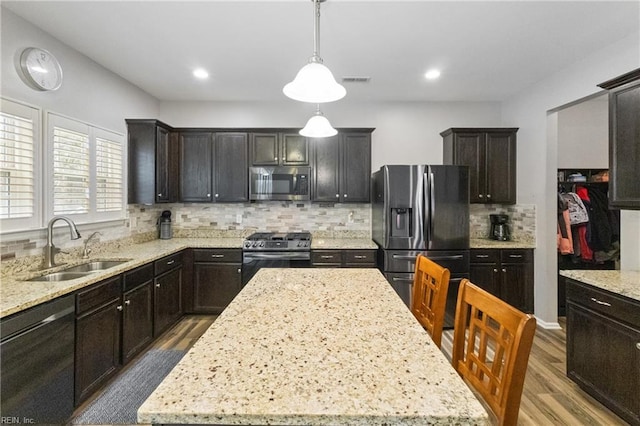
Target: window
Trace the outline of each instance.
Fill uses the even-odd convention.
[[[47,113],[48,139],[52,142],[49,147],[49,158],[53,159],[51,174],[53,178],[49,184],[50,199],[48,204],[53,215],[68,215],[77,223],[82,223],[123,218],[125,205],[124,198],[124,136],[52,113]]]
[[[3,98],[0,104],[0,217],[3,231],[8,230],[26,229],[38,227],[41,221],[39,205],[40,189],[38,167],[40,156],[38,148],[40,144],[40,110],[36,108]]]

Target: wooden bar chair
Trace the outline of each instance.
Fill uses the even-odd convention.
[[[497,419],[499,425],[516,425],[518,417],[524,380],[536,327],[536,319],[531,315],[525,314],[473,284],[468,279],[463,279],[459,288],[454,328],[452,359],[453,366],[472,389],[480,395]]]
[[[438,348],[440,348],[442,335],[445,312],[445,308],[450,276],[450,271],[425,257],[419,253],[416,259],[415,269],[411,302],[411,310],[413,314],[420,323],[427,331]]]

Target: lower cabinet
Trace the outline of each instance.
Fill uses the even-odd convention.
[[[566,283],[567,306],[567,375],[584,390],[632,425],[640,425],[640,399],[637,394],[640,387],[640,302],[622,297],[567,278]]]
[[[153,340],[153,263],[134,269],[123,274],[123,299],[122,344],[122,360],[123,364],[127,363]]]
[[[534,308],[533,291],[534,284],[533,267],[533,249],[472,249],[470,263],[470,280],[475,284],[520,310],[531,314]]]
[[[182,252],[162,258],[154,262],[155,277],[154,284],[154,310],[153,333],[154,337],[159,335],[180,319],[183,314],[182,297]]]
[[[371,250],[341,249],[329,249],[325,250],[312,250],[311,255],[312,263],[312,267],[345,267],[368,268],[372,268],[376,267],[376,262],[377,250],[373,249]]]
[[[106,280],[78,293],[76,297],[76,335],[75,358],[75,404],[78,405],[115,374],[120,369],[122,312],[121,295],[121,277],[117,276]]]
[[[220,314],[241,290],[241,279],[242,251],[237,249],[192,249],[193,261],[193,312],[197,313]]]

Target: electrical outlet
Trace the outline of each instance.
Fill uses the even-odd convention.
[[[242,214],[238,213],[237,215],[236,213],[236,223],[241,224],[242,222]]]

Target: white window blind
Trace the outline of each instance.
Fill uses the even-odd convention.
[[[53,132],[53,215],[83,214],[89,213],[90,205],[90,181],[90,156],[89,135],[60,127],[54,125]]]
[[[0,103],[0,218],[2,222],[2,231],[24,229],[36,226],[40,219],[37,201],[39,186],[36,181],[39,176],[36,165],[39,159],[38,147],[40,140],[40,110],[26,105],[3,98]]]
[[[110,212],[121,211],[123,207],[123,150],[122,143],[104,138],[98,137],[96,139],[96,206],[97,212]]]

